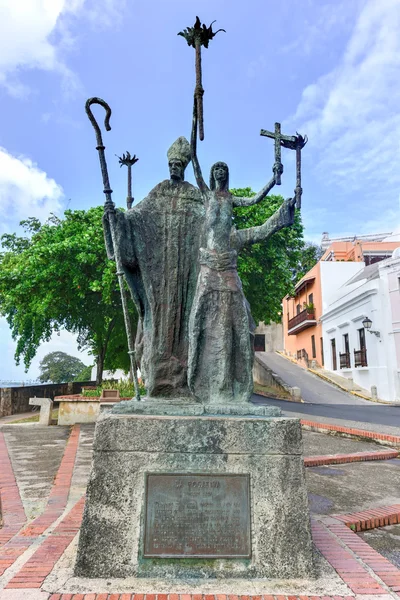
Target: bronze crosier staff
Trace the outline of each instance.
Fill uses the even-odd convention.
[[[124,274],[122,268],[122,264],[116,237],[115,209],[112,199],[112,192],[109,181],[107,165],[105,157],[105,147],[103,142],[100,128],[95,119],[91,109],[91,104],[98,104],[106,110],[106,114],[104,124],[107,131],[112,130],[109,122],[111,115],[111,109],[105,101],[97,97],[93,97],[86,101],[85,109],[89,119],[95,131],[97,144],[96,148],[98,151],[104,189],[104,193],[106,198],[104,208],[108,212],[112,243],[113,244],[116,268],[121,296],[125,326],[128,344],[128,351],[130,359],[130,367],[135,389],[135,401],[141,401],[137,373],[137,369],[131,323],[129,318],[128,305],[128,299],[124,283]]]

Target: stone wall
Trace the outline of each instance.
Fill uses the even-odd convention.
[[[259,355],[259,353],[256,353],[255,356],[253,368],[253,378],[254,382],[259,384],[262,386],[266,386],[275,390],[278,395],[282,395],[282,397],[286,397],[288,393],[288,386],[283,382],[279,376],[272,371],[266,364]]]
[[[56,396],[67,394],[73,394],[80,393],[83,386],[95,385],[95,382],[73,382],[57,384],[47,384],[31,386],[27,386],[4,388],[0,388],[0,417],[8,416],[13,414],[17,414],[29,411],[33,408],[29,404],[29,397],[48,398],[52,399]]]
[[[283,338],[283,327],[282,323],[271,323],[268,325],[266,325],[260,321],[255,331],[255,334],[265,335],[265,352],[283,351],[284,347]]]

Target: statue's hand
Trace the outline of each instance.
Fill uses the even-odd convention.
[[[116,212],[115,208],[115,204],[112,202],[106,202],[104,206],[104,214],[107,219],[110,216],[108,215],[114,214],[114,216]]]
[[[284,219],[286,223],[286,226],[291,226],[294,222],[295,214],[296,198],[289,198],[284,201],[283,207],[284,213]]]

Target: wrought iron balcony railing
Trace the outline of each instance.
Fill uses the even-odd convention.
[[[316,325],[315,311],[310,309],[305,309],[290,319],[288,319],[288,333],[289,335],[297,333],[308,327]]]
[[[350,356],[350,352],[346,352],[344,353],[339,353],[340,363],[340,369],[346,368],[350,368],[351,366]]]
[[[366,367],[368,366],[367,359],[367,352],[365,348],[364,349],[358,350],[354,350],[354,353],[355,367]]]

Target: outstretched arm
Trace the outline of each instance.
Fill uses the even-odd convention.
[[[233,206],[251,206],[258,203],[265,198],[270,191],[275,185],[275,176],[254,196],[249,198],[245,197],[238,197],[232,196],[233,202]]]
[[[231,234],[231,247],[235,249],[239,252],[244,246],[268,240],[267,239],[272,235],[284,227],[291,226],[294,221],[296,200],[291,198],[285,200],[281,206],[263,225],[240,230],[233,230]]]
[[[193,165],[194,173],[196,180],[198,186],[201,191],[208,190],[208,187],[205,182],[203,178],[200,166],[197,155],[197,127],[198,123],[197,108],[196,96],[194,99],[193,116],[191,138],[191,156]]]

